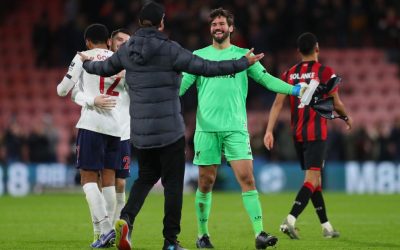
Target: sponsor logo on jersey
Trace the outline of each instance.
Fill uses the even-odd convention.
[[[235,78],[236,74],[234,73],[229,75],[215,76],[211,78],[226,78],[224,79],[229,78]]]
[[[73,68],[75,64],[76,63],[72,61],[70,65],[69,66],[69,71],[72,71]]]
[[[234,73],[232,74],[220,76],[215,76],[211,78],[225,78],[223,79],[231,78],[235,78],[236,74]],[[232,58],[231,60],[236,60],[236,58]]]

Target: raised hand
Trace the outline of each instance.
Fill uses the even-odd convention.
[[[249,65],[252,65],[260,60],[264,57],[264,53],[256,54],[257,55],[252,55],[252,54],[254,50],[254,48],[251,48],[245,55],[245,56],[248,60]]]

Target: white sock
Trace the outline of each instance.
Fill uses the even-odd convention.
[[[108,186],[110,187],[106,187],[102,188],[102,192],[106,203],[106,208],[107,214],[109,218],[111,224],[113,225],[113,220],[116,207],[116,195],[115,186]]]
[[[104,198],[99,189],[97,185],[97,183],[91,182],[92,183],[87,183],[83,185],[83,189],[86,195],[86,199],[89,205],[89,209],[91,210],[91,213],[96,220],[99,224],[101,234],[108,233],[112,228],[111,224],[107,216],[107,215]]]
[[[95,235],[100,234],[101,232],[98,220],[97,219],[94,215],[92,210],[91,208],[89,209],[90,211],[93,227],[94,236]]]
[[[326,222],[321,224],[322,228],[328,230],[329,231],[333,231],[333,228],[329,221]]]
[[[125,205],[125,201],[126,197],[125,196],[125,192],[121,192],[123,193],[116,193],[116,207],[114,217],[114,224],[118,219],[119,221],[121,211]]]
[[[287,217],[287,220],[290,225],[294,226],[296,222],[296,218],[292,215],[290,213]]]

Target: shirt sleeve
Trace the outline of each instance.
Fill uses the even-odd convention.
[[[208,77],[220,75],[226,75],[235,73],[240,72],[248,68],[249,64],[248,59],[244,56],[237,60],[210,61],[202,58],[183,48],[176,44],[175,44],[173,48],[172,64],[175,71],[180,72],[187,72],[196,75],[200,75]]]
[[[66,96],[69,92],[79,80],[80,77],[83,71],[82,64],[81,60],[79,55],[76,55],[70,64],[67,72],[63,79],[57,86],[57,92],[59,96]]]
[[[68,71],[66,75],[66,77],[70,79],[74,82],[78,82],[79,78],[83,71],[82,62],[79,55],[77,53],[69,66]]]
[[[258,83],[270,90],[274,92],[289,95],[291,95],[293,90],[293,85],[291,85],[269,74],[266,70],[261,64],[262,63],[258,62],[253,65],[247,70],[249,76]]]
[[[327,66],[323,73],[322,77],[324,78],[322,79],[327,79],[323,82],[328,82],[331,78],[336,77],[336,75],[332,68],[328,67]],[[339,85],[336,86],[336,87],[331,90],[328,94],[329,95],[334,93],[338,91],[339,87]]]
[[[192,85],[196,80],[197,78],[197,76],[192,74],[186,73],[184,71],[183,76],[181,82],[180,90],[179,95],[181,96],[185,94],[186,92]]]
[[[72,90],[71,98],[74,102],[83,107],[90,106],[88,107],[93,107],[94,105],[94,98],[86,95],[85,94],[79,87],[77,83]]]

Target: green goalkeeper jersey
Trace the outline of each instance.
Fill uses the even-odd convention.
[[[293,86],[286,83],[268,73],[261,63],[257,62],[246,70],[235,74],[212,77],[206,77],[183,73],[182,83],[180,89],[180,95],[183,95],[190,86],[196,82],[198,93],[198,103],[196,119],[196,131],[212,132],[227,131],[247,131],[246,99],[248,92],[248,75],[257,82],[272,91],[284,94],[291,94]],[[194,51],[194,54],[205,59],[216,61],[238,59],[246,54],[249,50],[232,45],[225,49],[216,49],[211,45],[202,49]]]

